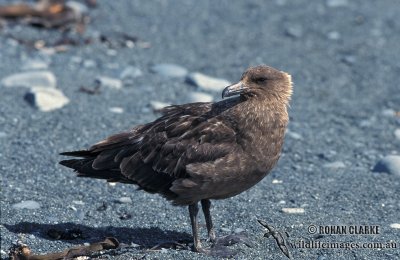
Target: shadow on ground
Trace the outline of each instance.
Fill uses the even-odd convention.
[[[21,222],[14,225],[4,225],[10,232],[30,234],[49,240],[63,240],[76,244],[81,244],[85,242],[96,242],[108,237],[113,237],[122,243],[129,244],[136,244],[143,248],[150,248],[161,243],[176,242],[183,244],[187,244],[193,241],[190,234],[167,230],[163,230],[157,227],[145,228],[114,227],[110,226],[96,228],[74,223],[46,224],[27,222]],[[54,238],[58,235],[62,236],[62,234],[72,234],[70,233],[76,234],[66,238]]]

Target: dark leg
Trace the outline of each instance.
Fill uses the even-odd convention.
[[[211,203],[210,200],[206,199],[202,200],[201,201],[202,209],[204,214],[207,228],[209,240],[213,243],[215,242],[216,237],[212,221],[212,218],[210,212]]]
[[[201,243],[199,239],[198,232],[198,226],[197,215],[199,210],[198,205],[196,202],[195,204],[193,204],[189,205],[189,211],[192,229],[193,238],[194,242],[194,251],[198,252],[202,252],[204,251],[201,246]]]

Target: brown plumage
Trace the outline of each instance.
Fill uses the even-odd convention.
[[[94,145],[89,150],[61,153],[63,155],[74,156],[82,158],[61,161],[60,163],[78,172],[78,176],[105,179],[111,182],[134,183],[147,192],[160,194],[176,205],[188,205],[191,219],[195,251],[202,251],[197,232],[197,222],[198,202],[201,202],[210,239],[215,241],[215,237],[209,209],[211,199],[222,199],[234,196],[250,188],[264,178],[271,170],[279,159],[288,120],[287,108],[292,92],[291,75],[263,65],[247,69],[239,82],[225,88],[222,94],[223,98],[238,95],[215,103],[193,103],[166,107],[161,111],[163,115],[156,120],[147,124],[136,126],[132,130],[114,135]]]

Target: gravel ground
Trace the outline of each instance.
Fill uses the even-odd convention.
[[[362,0],[294,1],[285,0],[267,1],[141,1],[121,0],[117,1],[99,1],[98,7],[89,11],[92,19],[84,36],[96,37],[100,34],[111,36],[117,32],[125,32],[141,40],[135,46],[110,48],[97,40],[91,44],[70,47],[67,51],[53,54],[28,47],[11,39],[9,35],[26,40],[55,39],[60,36],[60,31],[38,29],[23,25],[9,25],[0,30],[0,79],[19,72],[33,59],[49,64],[47,69],[56,75],[57,87],[71,101],[61,108],[46,112],[33,108],[24,98],[28,88],[0,86],[0,102],[1,238],[1,258],[6,259],[9,246],[21,239],[36,253],[55,252],[88,242],[100,241],[111,235],[131,247],[96,255],[102,259],[207,259],[211,257],[185,250],[165,249],[151,252],[145,250],[161,242],[178,240],[184,244],[191,243],[191,232],[187,209],[171,206],[160,197],[135,190],[132,186],[120,184],[112,186],[100,180],[80,179],[57,163],[62,159],[58,152],[83,148],[113,133],[157,118],[150,105],[152,101],[180,104],[193,100],[193,92],[204,92],[216,100],[220,99],[220,91],[204,90],[187,83],[183,75],[166,76],[151,69],[154,65],[167,63],[180,65],[187,70],[234,82],[248,66],[264,63],[289,72],[294,80],[294,93],[290,111],[291,121],[282,157],[274,171],[252,189],[233,198],[214,202],[213,215],[218,235],[225,235],[244,230],[254,246],[234,245],[239,250],[236,259],[286,259],[272,238],[263,237],[265,230],[255,220],[261,218],[279,230],[289,232],[288,241],[355,242],[397,242],[397,249],[290,249],[293,259],[400,259],[400,179],[398,163],[385,173],[373,172],[374,167],[384,156],[400,154],[400,137],[400,91],[398,79],[400,72],[400,2],[388,0],[376,1],[372,4]],[[308,234],[309,225],[378,225],[380,233],[375,235],[332,235]],[[84,237],[74,240],[52,240],[47,233],[50,228],[61,230],[80,229]],[[82,85],[92,89],[98,76],[115,78],[118,83],[100,83],[100,94],[91,95],[78,90]],[[132,77],[131,83],[118,88],[121,73],[129,66],[142,72]],[[281,208],[303,208],[305,213],[289,214]],[[35,209],[18,209],[21,201],[35,201],[27,204]]]

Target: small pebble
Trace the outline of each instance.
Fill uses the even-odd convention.
[[[118,199],[117,198],[117,202],[125,204],[130,204],[132,203],[132,199],[129,197],[122,197]]]
[[[113,113],[122,114],[124,111],[124,109],[120,107],[113,107],[109,108],[109,111]]]
[[[74,200],[73,199],[72,203],[78,205],[85,205],[85,202],[78,200],[80,201]]]
[[[33,106],[39,109],[40,111],[47,112],[58,109],[63,107],[70,102],[68,98],[59,90],[54,88],[34,87],[25,95],[25,100]]]
[[[154,111],[157,111],[162,109],[166,107],[171,105],[171,104],[158,101],[150,101],[150,105]]]
[[[222,227],[219,229],[223,232],[229,232],[227,233],[231,232],[231,229]]]
[[[186,79],[187,82],[204,90],[211,91],[221,92],[223,89],[231,84],[230,82],[224,79],[214,78],[198,72],[194,72],[189,74]]]
[[[332,31],[327,34],[328,39],[333,40],[339,40],[340,38],[341,37],[339,32],[335,31]]]
[[[98,65],[97,64],[94,60],[84,60],[83,62],[83,66],[86,68],[94,68]]]
[[[387,156],[386,156],[379,161],[378,162],[373,169],[373,172],[383,172],[395,175],[400,177],[400,156],[398,155],[389,155]]]
[[[391,228],[400,229],[400,223],[394,223],[390,225]]]
[[[340,7],[347,6],[348,4],[348,0],[327,0],[326,3],[328,7]]]
[[[327,163],[322,166],[326,168],[337,169],[342,168],[346,168],[346,166],[343,162],[339,161],[334,161],[336,162]]]
[[[199,92],[192,92],[188,94],[189,102],[212,102],[213,100],[213,96],[210,95],[205,93]]]
[[[286,34],[291,37],[295,38],[299,38],[303,36],[303,30],[301,26],[297,24],[296,25],[292,25],[287,27],[286,30]]]
[[[56,88],[56,78],[52,72],[48,71],[31,71],[29,72],[25,72],[13,74],[2,79],[0,84],[6,87],[37,87]]]
[[[123,84],[122,85],[122,81],[120,79],[108,77],[102,76],[100,76],[95,79],[95,82],[101,86],[110,88],[115,89],[121,89]]]
[[[305,212],[304,208],[282,208],[282,210],[284,213],[293,214],[303,214]]]
[[[281,180],[273,179],[272,182],[272,184],[280,184],[284,182]]]
[[[347,55],[343,57],[342,58],[341,60],[345,63],[349,65],[351,65],[355,63],[356,61],[356,57],[352,55]]]
[[[162,76],[174,78],[180,78],[185,77],[188,73],[187,69],[178,65],[165,63],[166,64],[158,64],[151,67],[151,71],[158,74]]]
[[[22,201],[18,203],[12,205],[12,208],[17,209],[38,209],[42,206],[37,202],[32,200],[28,200],[26,201]]]
[[[242,228],[236,228],[234,231],[234,233],[238,234],[243,232],[246,230]]]

